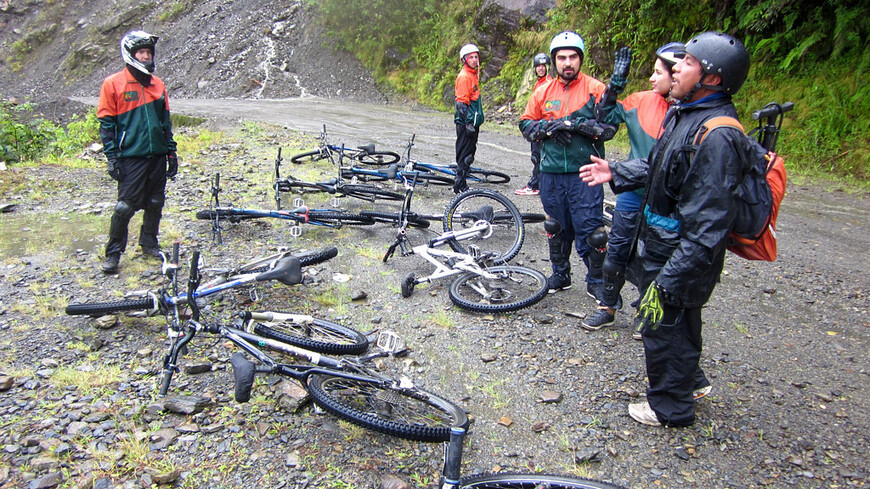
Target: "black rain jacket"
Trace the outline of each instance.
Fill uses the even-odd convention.
[[[751,164],[747,159],[749,139],[736,128],[721,128],[711,132],[699,148],[692,145],[695,136],[704,122],[716,116],[738,117],[729,96],[717,94],[688,105],[676,105],[669,110],[664,121],[664,131],[647,158],[611,163],[613,178],[611,185],[615,192],[631,190],[646,184],[644,207],[633,259],[641,262],[632,264],[642,294],[654,279],[665,292],[663,299],[669,305],[682,308],[697,308],[707,302],[718,280],[723,267],[727,241],[735,216],[738,202],[737,188]]]

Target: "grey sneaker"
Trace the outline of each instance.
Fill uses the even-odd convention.
[[[113,274],[118,271],[120,255],[114,253],[107,256],[102,263],[102,272],[109,274]]]
[[[596,304],[601,305],[601,300],[604,295],[604,283],[593,284],[587,283],[586,291],[588,296],[596,301]]]
[[[654,411],[646,400],[641,403],[629,404],[628,411],[631,418],[640,423],[651,426],[661,426],[661,422],[658,419]]]
[[[556,274],[552,274],[547,280],[548,288],[548,293],[554,293],[559,291],[564,290],[570,289],[572,285],[570,278],[566,278]]]
[[[599,306],[598,310],[593,314],[585,319],[581,324],[581,327],[587,330],[594,331],[601,329],[602,327],[614,324],[615,320],[615,311],[603,306]]]

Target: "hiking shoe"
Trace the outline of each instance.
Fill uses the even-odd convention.
[[[529,186],[526,186],[513,192],[517,195],[524,196],[535,196],[539,194],[539,190],[530,188]]]
[[[604,284],[602,283],[593,284],[588,282],[586,290],[588,296],[596,301],[596,304],[601,305],[601,300],[604,294]]]
[[[641,403],[629,404],[628,411],[631,418],[640,423],[651,426],[661,426],[661,423],[658,419],[654,411],[649,404],[647,400]]]
[[[564,290],[570,289],[572,285],[570,278],[566,278],[557,274],[553,274],[548,277],[547,281],[548,287],[548,293],[552,294],[559,291]]]
[[[148,257],[158,258],[162,259],[161,251],[159,247],[142,247],[141,250],[142,254]]]
[[[712,390],[712,386],[708,384],[708,386],[693,390],[693,399],[696,401],[702,399],[708,395]]]
[[[102,272],[109,274],[113,274],[117,272],[119,266],[120,254],[113,253],[107,256],[102,263]]]
[[[615,311],[604,306],[599,306],[598,310],[593,314],[585,319],[581,324],[581,327],[587,330],[596,331],[605,326],[613,325],[615,321]]]

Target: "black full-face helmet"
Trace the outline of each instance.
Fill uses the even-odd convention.
[[[129,32],[121,39],[120,44],[121,55],[125,63],[135,68],[145,74],[150,74],[154,72],[156,65],[156,59],[155,46],[159,38],[144,31],[137,30]],[[137,60],[135,56],[136,52],[143,48],[150,48],[152,53],[152,59],[150,63],[145,64]]]
[[[721,91],[733,95],[737,93],[745,81],[749,71],[750,63],[750,56],[744,45],[737,39],[727,34],[716,32],[705,32],[696,36],[686,43],[686,52],[700,62],[705,73],[719,75],[722,79],[721,84],[716,86],[706,85],[700,85],[705,88]]]

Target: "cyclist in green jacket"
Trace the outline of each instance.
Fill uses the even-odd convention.
[[[454,192],[458,194],[468,188],[466,181],[468,170],[474,160],[479,133],[478,129],[484,123],[484,114],[480,97],[479,78],[479,72],[480,60],[478,47],[473,44],[465,44],[460,50],[459,56],[463,66],[456,79],[455,88],[455,107],[454,120],[456,128],[456,160],[457,168],[454,186]]]
[[[162,80],[152,74],[155,68],[154,51],[158,37],[143,31],[132,31],[123,37],[120,43],[121,56],[126,65],[125,69],[106,78],[101,86],[97,117],[100,124],[100,133],[108,163],[108,173],[118,184],[118,199],[111,221],[102,270],[107,273],[115,273],[118,268],[120,256],[126,249],[129,221],[137,210],[145,211],[138,241],[145,256],[161,257],[157,238],[165,197],[166,178],[174,178],[178,168],[178,161],[171,126],[167,93]]]

